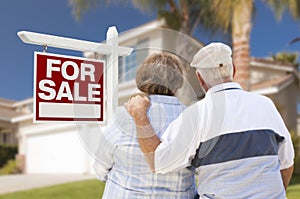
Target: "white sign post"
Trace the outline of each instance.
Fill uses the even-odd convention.
[[[107,111],[107,116],[108,118],[112,118],[116,107],[118,106],[118,87],[117,89],[118,83],[118,33],[116,27],[110,27],[107,32],[106,39],[107,37],[106,44],[112,47],[112,53],[108,55],[107,56],[107,60],[106,58],[107,64],[106,73],[109,78],[107,78],[107,91],[111,91],[107,93],[107,98],[111,100],[107,100],[107,109],[111,111]]]
[[[38,104],[37,109],[44,108],[42,115],[34,108],[35,122],[64,121],[92,121],[103,122],[104,121],[111,122],[114,110],[118,105],[118,57],[130,55],[133,49],[126,47],[118,46],[118,33],[116,27],[112,26],[107,30],[107,42],[104,44],[76,39],[56,36],[25,31],[18,32],[19,38],[25,43],[71,50],[75,50],[85,52],[90,52],[98,54],[106,55],[106,60],[103,62],[94,60],[94,62],[88,61],[89,64],[82,64],[78,58],[67,56],[52,55],[53,59],[48,57],[48,53],[36,53],[36,55],[46,56],[47,60],[42,66],[46,67],[45,78],[41,83],[42,79],[37,80],[36,84],[39,89],[36,89],[34,95],[40,95],[45,100],[49,99],[62,104],[67,104],[74,102],[75,98],[81,102],[73,104],[73,114],[68,104],[63,109],[56,108],[53,112],[52,106],[57,104],[45,102]],[[100,108],[100,115],[98,115],[98,110],[96,106],[96,115],[94,111],[83,113],[86,106],[95,108],[95,106],[87,105],[83,102],[87,102],[99,100],[99,102],[104,99],[106,100],[106,106]],[[101,71],[93,67],[102,63],[102,73],[106,76],[103,80],[103,85],[94,81],[95,73]],[[86,95],[79,93],[80,86],[80,80],[83,85],[88,85]],[[60,86],[54,89],[55,79],[51,80],[53,74],[60,75],[55,77],[60,79]],[[84,82],[86,76],[92,82]],[[53,61],[52,65],[48,63],[48,58]],[[100,96],[101,91],[104,92],[102,100]],[[71,72],[67,72],[67,68],[72,68]],[[72,86],[73,92],[68,91]],[[101,86],[104,86],[103,90],[100,90]],[[101,108],[104,113],[101,115]],[[90,91],[93,95],[88,95]],[[102,117],[101,119],[97,118],[98,116]],[[66,101],[60,102],[61,99]],[[35,103],[39,103],[35,99]],[[106,118],[103,118],[104,114]]]

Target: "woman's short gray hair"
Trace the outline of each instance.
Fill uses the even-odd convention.
[[[164,52],[162,53],[157,53],[153,54],[147,58],[137,70],[136,77],[136,82],[138,89],[148,94],[156,94],[174,96],[177,90],[182,87],[183,81],[183,70],[182,72],[183,67],[182,63],[178,57],[174,55],[169,53]]]

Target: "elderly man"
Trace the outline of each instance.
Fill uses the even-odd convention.
[[[222,43],[212,43],[199,50],[192,61],[191,66],[196,68],[196,74],[200,84],[206,92],[205,98],[189,107],[175,120],[169,126],[162,137],[158,138],[154,133],[146,114],[150,102],[147,98],[137,97],[130,100],[125,106],[136,123],[140,146],[151,167],[157,173],[165,173],[192,165],[199,171],[198,182],[198,194],[203,198],[285,198],[285,191],[292,175],[294,154],[293,147],[290,135],[280,115],[271,100],[266,97],[242,90],[239,84],[232,82],[235,70],[231,57],[232,53],[230,47]]]

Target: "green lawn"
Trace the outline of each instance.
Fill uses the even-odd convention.
[[[295,185],[291,185],[288,187],[287,194],[288,199],[299,199],[300,197],[300,184],[293,184]]]
[[[58,185],[30,190],[17,192],[8,194],[0,195],[0,199],[84,199],[100,199],[104,188],[105,184],[99,181],[95,180],[88,180],[84,181],[69,183]],[[288,199],[300,199],[300,184],[293,184],[289,186],[287,194]]]
[[[0,199],[100,199],[102,195],[105,185],[105,184],[100,181],[96,180],[89,180],[85,181],[82,181],[63,184],[48,187],[40,188],[29,190],[16,192],[2,195],[0,195]]]

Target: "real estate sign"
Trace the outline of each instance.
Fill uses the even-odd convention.
[[[105,75],[104,71],[105,65],[105,61],[92,59],[54,54],[35,52],[34,81],[34,122],[57,121],[89,121],[104,122],[104,103]]]

